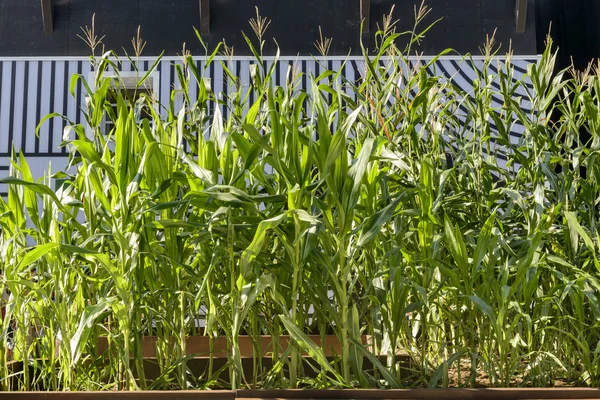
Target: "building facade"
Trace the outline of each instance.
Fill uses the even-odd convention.
[[[177,86],[175,70],[183,44],[195,55],[194,60],[200,68],[205,61],[204,51],[194,32],[197,27],[210,48],[223,38],[234,50],[234,58],[220,59],[248,86],[250,82],[250,65],[254,63],[241,30],[252,36],[248,20],[255,16],[255,5],[260,5],[260,13],[271,20],[265,53],[275,53],[275,37],[282,53],[275,79],[277,84],[282,83],[289,65],[295,64],[305,76],[318,75],[321,68],[340,69],[347,80],[356,82],[364,68],[364,61],[358,54],[361,40],[372,48],[378,24],[394,5],[394,14],[399,20],[398,31],[410,29],[414,23],[414,10],[420,6],[421,1],[389,0],[309,0],[305,1],[255,0],[143,0],[133,1],[111,0],[78,1],[70,0],[3,0],[0,4],[0,171],[8,171],[10,154],[13,148],[26,154],[35,177],[41,177],[51,162],[53,172],[65,168],[68,158],[65,147],[59,147],[67,121],[55,118],[44,123],[36,135],[37,123],[47,114],[56,112],[67,117],[74,123],[84,123],[85,98],[80,82],[70,94],[69,85],[72,75],[90,76],[89,48],[79,36],[83,35],[81,27],[90,26],[94,14],[96,34],[103,39],[104,47],[120,53],[131,52],[131,40],[136,34],[138,25],[147,44],[137,72],[127,60],[118,65],[122,73],[134,77],[149,69],[158,54],[165,54],[152,76],[151,85],[161,103],[167,103],[171,89]],[[427,55],[437,54],[447,48],[455,48],[455,52],[438,60],[430,69],[430,73],[440,74],[451,80],[467,93],[471,90],[476,71],[483,63],[481,59],[465,60],[462,55],[468,53],[477,54],[487,36],[496,32],[496,39],[506,50],[510,42],[515,53],[511,62],[515,69],[514,80],[521,80],[529,64],[537,62],[535,7],[532,1],[453,0],[427,2],[432,9],[423,22],[424,27],[441,18],[431,29],[417,50]],[[220,63],[213,63],[207,71],[213,92],[226,94],[228,89]],[[325,36],[334,38],[328,57],[312,57],[317,53],[314,43],[318,38],[319,26]],[[512,135],[517,141],[523,131],[523,126],[514,125]],[[305,77],[300,88],[311,93]],[[411,62],[427,62],[426,57],[411,58]],[[524,3],[526,12],[517,18],[518,10]],[[368,19],[361,34],[361,15]],[[501,107],[502,99],[494,98],[495,106]],[[506,61],[499,56],[499,67]],[[7,190],[0,184],[0,195]],[[274,60],[267,57],[267,64]]]
[[[315,54],[314,42],[319,39],[319,26],[325,36],[333,38],[330,54],[337,56],[360,53],[360,40],[372,49],[375,34],[384,17],[394,6],[393,19],[398,21],[398,32],[411,30],[414,24],[414,12],[422,5],[422,0],[175,0],[1,0],[0,5],[0,56],[89,56],[89,48],[77,35],[82,33],[81,28],[90,25],[94,14],[98,36],[103,36],[106,48],[120,52],[131,49],[131,38],[135,36],[138,26],[146,42],[145,55],[154,57],[164,51],[168,57],[180,53],[183,44],[196,55],[205,53],[193,31],[193,26],[201,31],[208,45],[212,46],[223,40],[234,47],[236,55],[251,55],[241,32],[253,37],[248,21],[255,16],[255,7],[259,8],[260,14],[271,21],[266,37],[266,53],[274,53],[276,40],[284,56]],[[495,33],[504,53],[511,42],[516,55],[538,54],[535,10],[537,4],[532,0],[426,0],[424,4],[431,10],[421,24],[421,29],[437,21],[418,49],[428,55],[434,55],[447,48],[455,49],[458,54],[472,53],[477,54],[486,37]]]

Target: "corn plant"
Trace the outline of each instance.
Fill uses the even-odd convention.
[[[384,19],[374,54],[362,48],[365,69],[359,82],[350,82],[324,65],[320,76],[307,76],[311,92],[300,90],[300,75],[291,66],[284,85],[274,85],[277,58],[268,69],[262,55],[268,21],[258,15],[252,24],[259,43],[245,37],[256,59],[248,87],[230,69],[231,50],[225,44],[226,57],[218,58],[221,46],[205,54],[206,62],[200,69],[187,51],[174,67],[180,84],[164,105],[142,88],[160,59],[146,72],[140,72],[138,97],[119,91],[118,54],[92,55],[94,79],[74,75],[70,90],[81,84],[86,95],[85,122],[79,125],[55,113],[43,119],[64,118],[67,125],[62,145],[70,151],[70,167],[34,181],[25,157],[13,151],[7,198],[0,201],[1,287],[5,311],[0,321],[2,389],[9,390],[107,390],[229,388],[508,386],[596,385],[600,383],[600,326],[598,238],[600,116],[600,72],[596,65],[584,71],[555,71],[556,54],[549,43],[538,64],[532,64],[522,80],[516,82],[510,57],[498,64],[492,40],[484,48],[484,62],[469,94],[435,71],[435,58],[416,63],[407,58],[424,33],[397,34],[391,18]],[[206,336],[212,344],[225,337],[228,349],[224,365],[215,354],[191,354],[187,347],[187,337]],[[207,73],[210,63],[221,63],[226,75],[227,95],[213,93]],[[145,337],[155,337],[157,376],[150,376],[142,345]],[[248,335],[255,345],[250,369],[244,366],[239,342]],[[339,340],[341,352],[328,358],[322,348],[330,334]],[[264,359],[259,345],[263,334],[272,338],[270,364]],[[197,356],[208,356],[203,374],[194,374],[188,364]],[[132,63],[136,69],[143,44],[138,35]],[[510,137],[515,123],[525,127],[522,138]],[[57,191],[49,188],[54,177],[67,180]],[[425,7],[415,11],[418,23],[428,14]],[[91,30],[87,36],[95,49],[100,41]],[[493,97],[503,99],[502,109],[493,108]],[[290,337],[289,347],[280,347],[280,337]]]

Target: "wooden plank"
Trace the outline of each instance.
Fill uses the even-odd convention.
[[[516,20],[516,31],[520,33],[524,33],[526,29],[527,4],[528,0],[516,0],[515,16]]]
[[[113,400],[117,399],[136,400],[168,400],[172,399],[185,400],[235,400],[235,391],[227,390],[207,390],[159,391],[131,391],[127,392],[121,391],[117,392],[109,390],[96,392],[90,391],[86,392],[82,391],[78,392],[73,391],[69,392],[50,392],[46,391],[42,392],[4,392],[0,393],[0,399],[34,400],[38,399],[79,400]]]
[[[53,24],[52,5],[51,0],[41,0],[42,16],[44,33],[47,35],[53,35]]]
[[[369,0],[360,0],[360,17],[363,23],[363,33],[369,33],[370,31],[370,11],[371,1]]]
[[[409,399],[432,400],[444,399],[467,400],[477,399],[494,400],[535,399],[598,399],[600,395],[600,390],[592,388],[526,388],[478,389],[456,388],[446,388],[432,389],[418,388],[414,389],[345,389],[319,390],[304,389],[296,390],[259,390],[249,389],[236,391],[236,399],[254,400],[279,399],[313,400],[318,399],[340,400],[345,399],[379,400],[386,399]]]
[[[216,359],[221,358],[227,358],[230,351],[230,345],[225,336],[220,336],[212,340],[207,336],[190,336],[186,338],[186,347],[187,355],[193,356],[197,359],[212,357]],[[252,358],[256,356],[258,351],[260,351],[259,356],[265,358],[272,358],[273,341],[271,336],[262,335],[258,339],[244,335],[238,338],[241,358]],[[308,335],[308,338],[321,348],[326,357],[332,357],[340,353],[342,347],[338,337],[334,335],[326,335],[324,338],[319,335]],[[156,358],[158,337],[153,336],[143,336],[141,342],[142,352],[143,358]],[[109,349],[109,344],[106,337],[99,337],[97,347],[100,355]],[[289,336],[281,335],[279,339],[281,351],[285,351],[289,346],[291,339]],[[363,344],[370,350],[369,344],[371,336],[363,335],[361,338]],[[398,353],[397,358],[405,357],[405,354]],[[308,353],[302,352],[303,356],[307,357]]]
[[[200,0],[200,32],[202,36],[210,35],[210,19],[209,0]]]

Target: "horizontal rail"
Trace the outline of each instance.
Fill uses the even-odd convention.
[[[87,61],[91,58],[84,56],[66,56],[62,57],[52,56],[17,57],[3,56],[0,61]],[[329,61],[358,60],[364,60],[363,56],[329,56],[325,57],[319,56],[306,56],[282,55],[277,58],[283,60],[291,60],[306,61],[310,60]],[[437,58],[444,60],[462,60],[468,57],[464,55],[446,55],[441,57],[435,56],[423,56],[419,57],[413,56],[407,57],[411,60],[430,60]],[[229,60],[236,61],[253,61],[257,59],[252,56],[238,56],[230,57],[218,56],[213,59],[216,61],[225,61]],[[515,61],[521,61],[536,60],[542,57],[541,55],[534,54],[530,55],[515,55],[509,58]],[[145,56],[138,58],[134,58],[134,60],[141,61],[152,61],[157,60],[158,56]],[[168,61],[181,61],[181,57],[173,56],[163,56],[161,60]],[[469,57],[476,61],[480,61],[487,58],[479,55],[474,55]],[[194,56],[192,60],[199,61],[208,59],[208,57],[202,56]],[[261,58],[266,61],[272,61],[277,57],[271,56],[265,56]],[[493,59],[502,60],[506,60],[508,56],[494,56]],[[381,57],[380,60],[388,60],[390,57]],[[127,60],[124,56],[122,60]]]
[[[346,390],[238,390],[235,398],[249,400],[254,399],[258,400],[275,399],[362,399],[366,400],[393,399],[449,400],[453,399],[460,400],[469,400],[473,399],[490,400],[539,399],[600,399],[600,389],[584,388],[501,388],[487,389],[447,388],[443,389],[402,389],[386,390],[368,389]]]
[[[449,400],[505,400],[526,399],[530,400],[547,399],[557,400],[562,399],[600,399],[600,389],[586,388],[520,388],[478,389],[450,388],[448,389],[408,389],[386,390],[361,389],[351,390],[238,390],[158,391],[115,392],[111,391],[99,392],[0,392],[0,399],[34,400],[42,398],[46,399],[83,400],[115,400],[119,399],[134,400],[158,400],[177,399],[182,400],[205,399],[230,400],[240,399],[251,400],[282,399],[324,400],[351,399],[378,400],[388,399]]]
[[[235,391],[213,391],[207,390],[205,391],[166,391],[162,392],[156,391],[145,391],[117,392],[113,391],[95,392],[0,392],[0,399],[33,400],[45,399],[50,400],[119,400],[123,399],[128,400],[194,400],[198,399],[225,400],[235,400]]]

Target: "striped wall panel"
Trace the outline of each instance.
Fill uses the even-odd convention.
[[[75,97],[69,93],[69,85],[72,75],[76,73],[89,76],[92,70],[89,60],[84,58],[0,58],[0,176],[5,174],[9,164],[8,157],[13,146],[17,150],[22,149],[28,158],[34,176],[41,177],[51,161],[54,172],[66,166],[67,156],[65,149],[57,147],[62,139],[65,122],[57,118],[47,121],[36,136],[36,127],[41,118],[51,112],[59,112],[78,124],[84,122],[83,108],[85,103],[81,83],[75,89]],[[290,65],[303,74],[300,83],[301,90],[311,91],[307,75],[318,76],[325,69],[341,70],[344,77],[350,81],[356,81],[364,71],[364,64],[361,58],[345,58],[335,57],[317,60],[306,57],[280,58],[275,74],[275,83],[284,84]],[[431,74],[441,74],[459,86],[467,93],[471,91],[475,77],[475,68],[482,68],[483,60],[476,58],[473,64],[455,57],[444,57],[435,62],[429,69]],[[159,64],[157,70],[159,98],[162,103],[167,103],[173,87],[177,88],[175,64],[182,62],[177,58],[164,58]],[[241,76],[242,85],[247,88],[250,81],[250,67],[255,61],[249,58],[240,57],[225,61],[229,69],[236,75]],[[216,93],[226,95],[231,88],[227,87],[222,66],[218,63],[212,63],[206,72],[211,81],[212,90]],[[514,80],[522,80],[528,65],[539,60],[537,56],[512,58],[515,73]],[[141,59],[138,64],[141,70],[150,69],[154,59]],[[135,71],[130,61],[123,61],[119,66],[121,71]],[[511,135],[517,139],[522,135],[524,128],[515,124]],[[203,69],[206,61],[202,58],[195,58],[196,67]],[[494,107],[502,106],[502,98],[494,97]],[[197,95],[197,86],[191,89],[192,98]],[[267,59],[265,63],[267,67],[273,63],[273,59]],[[499,57],[498,61],[501,65],[505,60]],[[5,192],[5,188],[0,186],[0,193]],[[427,62],[426,57],[418,62]]]

